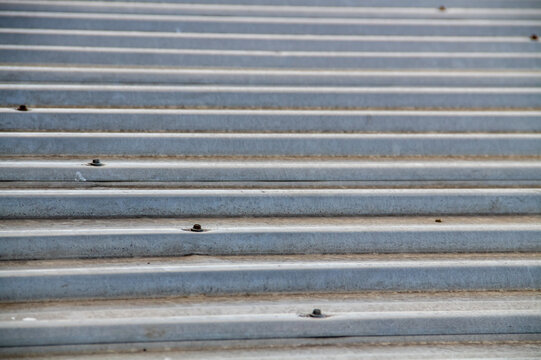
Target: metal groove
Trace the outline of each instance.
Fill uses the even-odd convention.
[[[541,22],[534,20],[483,20],[401,19],[310,18],[272,17],[210,16],[156,15],[128,14],[31,12],[16,11],[0,11],[1,27],[8,28],[18,27],[23,21],[27,28],[79,29],[126,30],[217,33],[229,33],[290,34],[315,34],[338,35],[358,34],[369,35],[412,35],[475,36],[525,36],[540,29]]]
[[[225,263],[204,262],[191,264],[154,262],[149,265],[137,264],[85,266],[80,262],[76,267],[27,267],[5,268],[0,271],[0,301],[18,301],[60,299],[151,297],[177,295],[294,292],[333,292],[377,290],[407,291],[426,290],[470,290],[481,289],[490,290],[541,289],[541,261],[529,259],[465,260],[460,258],[453,260],[441,260],[347,261],[306,261],[296,262],[278,261],[263,262],[255,260],[248,262],[231,260]]]
[[[541,134],[329,134],[290,134],[270,133],[266,134],[224,133],[124,133],[14,132],[0,133],[0,153],[7,155],[136,155],[142,156],[171,155],[193,155],[197,156],[218,155],[272,156],[281,155],[307,156],[316,155],[341,156],[356,156],[384,155],[401,156],[424,155],[436,156],[459,155],[522,155],[537,156],[541,155]]]
[[[76,12],[118,12],[125,13],[193,15],[265,16],[322,17],[364,17],[376,18],[380,17],[415,18],[444,18],[448,19],[459,18],[536,18],[541,16],[541,12],[535,7],[527,8],[501,8],[487,3],[483,8],[459,7],[452,7],[443,12],[435,6],[427,7],[407,7],[408,4],[402,4],[398,7],[386,2],[384,7],[364,6],[330,6],[326,4],[322,6],[307,4],[301,6],[295,5],[278,5],[224,4],[205,4],[170,2],[164,3],[135,2],[73,1],[25,1],[2,0],[0,4],[1,10],[34,11]]]
[[[154,68],[87,66],[30,66],[0,66],[0,81],[25,83],[38,82],[50,83],[101,84],[146,84],[211,85],[306,86],[322,86],[327,87],[342,86],[377,87],[382,86],[461,87],[539,87],[541,83],[541,71],[509,71],[505,72],[457,70],[442,71],[396,70],[330,70],[250,69],[216,69]]]
[[[71,131],[132,131],[231,132],[338,132],[419,132],[420,128],[427,132],[541,132],[541,111],[455,111],[355,110],[344,111],[334,110],[261,110],[150,109],[48,108],[32,108],[26,112],[21,112],[14,109],[0,108],[0,129],[5,130],[34,131],[42,130]]]
[[[525,8],[537,8],[538,0],[477,0],[473,2],[470,0],[452,0],[453,7],[474,8],[502,8],[506,9]],[[405,3],[400,0],[389,0],[385,2],[385,6],[390,8],[399,7],[415,8],[422,7],[438,8],[442,3],[438,0],[419,0],[414,3]],[[235,0],[227,3],[242,5],[275,6],[291,6],[291,0]],[[187,4],[200,5],[205,4],[224,5],[224,0],[168,0],[167,4]],[[330,6],[328,0],[294,0],[295,6],[320,7]],[[377,0],[359,0],[355,2],[355,7],[374,7],[381,6],[381,1]],[[351,7],[351,0],[336,0],[332,2],[332,6],[337,7]],[[141,0],[113,0],[106,2],[111,4],[120,3],[135,4],[141,3]],[[165,2],[162,0],[145,0],[144,3],[157,4],[158,7]]]
[[[466,107],[487,108],[541,108],[541,89],[533,87],[527,88],[497,88],[479,87],[475,88],[433,87],[274,87],[248,86],[220,86],[106,85],[23,84],[0,84],[0,95],[4,100],[4,105],[27,104],[37,106],[104,106],[117,107],[134,106],[161,107],[166,106],[207,107],[298,108],[375,108],[443,108],[462,109]],[[92,91],[92,97],[87,96]]]
[[[85,321],[76,323],[65,321],[51,321],[41,324],[35,322],[11,324],[0,324],[1,346],[15,346],[99,343],[116,343],[154,341],[224,340],[245,339],[331,337],[388,335],[443,335],[460,333],[469,335],[490,333],[495,334],[512,332],[535,333],[540,331],[541,314],[537,311],[522,311],[508,311],[503,315],[497,311],[477,313],[454,312],[386,313],[374,315],[362,313],[334,314],[329,318],[319,322],[293,314],[250,315],[200,317],[185,317],[130,319],[116,319],[114,323],[105,321]]]
[[[142,229],[133,228],[127,223],[122,227],[90,227],[82,225],[77,228],[75,222],[68,228],[38,228],[45,223],[36,222],[23,230],[10,229],[8,225],[0,231],[0,260],[67,259],[184,256],[196,254],[213,256],[222,255],[344,254],[401,253],[440,253],[541,252],[541,226],[529,220],[523,223],[503,224],[458,224],[454,222],[442,224],[437,223],[409,225],[358,225],[354,218],[346,224],[333,224],[333,219],[299,219],[295,225],[287,225],[269,218],[266,226],[237,226],[233,223],[220,226],[205,225],[203,233],[186,231],[190,226],[183,226],[179,223],[176,227],[163,228],[152,226]]]
[[[381,51],[398,52],[437,52],[456,53],[479,52],[523,53],[539,51],[541,46],[527,37],[461,37],[439,36],[335,36],[252,34],[213,34],[162,32],[69,30],[41,29],[11,29],[0,28],[0,44],[24,44],[28,46],[44,45],[55,46],[75,46],[125,48],[194,49],[272,51],[342,51],[346,52],[357,51],[377,52]]]
[[[318,68],[351,69],[436,69],[440,68],[459,69],[537,69],[541,67],[541,55],[532,52],[516,53],[487,52],[481,53],[430,52],[426,53],[416,52],[342,52],[291,52],[269,51],[172,49],[97,47],[0,45],[3,55],[3,60],[7,63],[36,64],[36,58],[41,63],[56,65],[63,63],[86,65],[111,65],[120,63],[135,66],[163,66],[249,68],[288,68],[311,69]],[[110,53],[105,58],[102,53]]]
[[[292,161],[270,160],[250,160],[238,161],[211,159],[195,161],[166,161],[162,160],[148,161],[141,160],[131,161],[107,160],[105,166],[97,168],[88,166],[87,162],[72,160],[57,161],[40,159],[31,161],[0,161],[0,181],[24,181],[101,182],[117,181],[122,182],[161,182],[189,182],[206,181],[221,182],[244,181],[272,182],[297,181],[378,181],[386,183],[393,181],[512,181],[541,181],[541,163],[537,161],[361,161],[319,160]]]
[[[425,215],[438,214],[445,215],[461,214],[465,215],[500,214],[541,214],[541,190],[537,189],[357,189],[281,190],[128,190],[50,190],[0,190],[0,216],[7,219],[28,218],[48,218],[129,217],[147,216],[151,217],[266,216],[346,216],[373,215]]]

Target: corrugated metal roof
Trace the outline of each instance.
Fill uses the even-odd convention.
[[[410,3],[394,0],[300,0],[108,1],[0,0],[0,249],[0,356],[108,358],[358,358],[534,358],[541,353],[541,188],[541,43],[541,0],[423,0]]]

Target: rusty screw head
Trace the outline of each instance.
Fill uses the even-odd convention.
[[[193,232],[203,232],[203,230],[200,224],[194,224],[190,230]]]
[[[538,35],[536,34],[532,34],[530,37],[531,40],[533,41],[537,41],[538,39]]]
[[[322,311],[321,310],[316,308],[315,310],[314,308],[311,314],[309,314],[310,317],[315,318],[321,318],[325,317],[322,313]]]
[[[442,220],[438,218],[439,219],[435,219],[436,224],[437,223],[441,223],[442,221]]]
[[[93,159],[92,162],[89,163],[89,165],[94,166],[102,166],[105,164],[101,163],[100,159]]]
[[[443,12],[444,11],[446,10],[446,7],[442,5],[442,7],[441,5],[438,9]]]
[[[22,104],[23,105],[19,105],[16,110],[21,111],[28,111],[28,107],[26,105]]]

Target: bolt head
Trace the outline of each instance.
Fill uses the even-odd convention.
[[[102,166],[105,164],[101,163],[100,159],[93,159],[89,164],[89,165],[94,166]]]
[[[325,317],[322,313],[322,311],[321,310],[316,308],[315,310],[314,308],[311,314],[309,314],[310,317],[315,318],[321,318]]]
[[[200,224],[194,224],[190,230],[193,232],[203,232],[203,230]]]
[[[16,110],[21,111],[28,111],[28,107],[26,105],[22,104],[23,105],[19,105]]]

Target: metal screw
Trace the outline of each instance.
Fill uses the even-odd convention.
[[[26,105],[22,104],[23,105],[19,105],[16,110],[21,111],[28,111],[28,107]]]
[[[538,39],[538,35],[536,34],[532,34],[530,37],[531,40],[533,41],[537,41]]]
[[[439,7],[440,12],[441,11],[445,11],[446,9],[446,7],[442,5],[442,6]]]
[[[193,232],[203,232],[203,230],[200,224],[194,224],[190,230]]]
[[[105,164],[101,163],[100,159],[93,159],[92,162],[89,163],[90,166],[102,166]]]
[[[441,223],[443,221],[440,219],[435,219],[436,224],[437,223]]]
[[[321,310],[316,308],[315,310],[314,308],[311,314],[309,314],[310,317],[315,318],[321,318],[326,317],[322,314]]]

